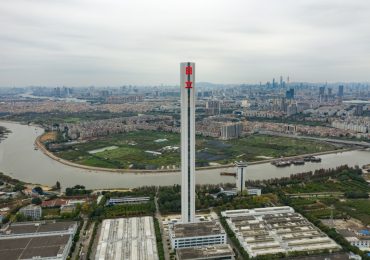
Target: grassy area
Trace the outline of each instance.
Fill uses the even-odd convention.
[[[120,205],[108,206],[105,208],[104,215],[105,218],[127,217],[133,216],[148,215],[152,215],[155,211],[155,206],[153,201],[147,202],[149,203],[134,204]]]
[[[362,259],[370,259],[356,247],[352,246],[346,239],[333,228],[325,225],[321,220],[330,218],[346,220],[350,218],[354,218],[359,220],[365,225],[370,225],[370,201],[368,198],[368,194],[370,187],[363,178],[361,174],[361,169],[355,168],[350,168],[346,166],[341,166],[336,169],[318,170],[313,173],[305,173],[299,174],[288,179],[282,179],[273,181],[262,182],[261,184],[266,185],[267,182],[271,182],[271,186],[264,188],[278,195],[281,203],[293,207],[299,213],[337,242],[347,252],[351,251],[363,257]],[[320,187],[326,191],[342,191],[345,197],[295,197],[287,196],[287,190],[290,189],[289,192],[298,193],[302,191],[301,186],[309,186],[312,188],[303,192],[311,191],[316,192],[316,189]],[[360,198],[352,199],[358,195],[367,197],[366,199]],[[306,183],[303,185],[297,185],[297,183]],[[329,186],[334,183],[332,187]]]
[[[291,205],[296,208],[300,208],[312,216],[319,219],[329,219],[333,210],[333,218],[344,219],[351,217],[360,220],[365,226],[370,224],[370,199],[346,199],[324,198],[317,199],[301,198],[296,198],[291,200]]]
[[[60,209],[58,208],[43,208],[42,211],[42,216],[45,218],[49,218],[57,216],[59,217],[60,213]]]
[[[349,179],[350,180],[335,181],[337,180],[331,180],[324,182],[315,182],[295,184],[288,187],[284,187],[284,191],[288,193],[303,193],[326,192],[353,192],[357,191],[366,192],[370,191],[368,186],[366,183],[357,181]]]
[[[368,199],[350,199],[352,200],[348,200],[342,201],[336,200],[333,204],[336,210],[339,211],[344,212],[348,215],[354,218],[358,219],[365,225],[369,225],[370,223],[370,200]]]
[[[370,187],[360,174],[362,170],[347,168],[349,169],[342,168],[331,172],[328,170],[326,174],[319,174],[316,179],[314,174],[311,179],[303,180],[300,182],[294,182],[284,184],[277,188],[279,192],[276,190],[274,191],[280,194],[299,193],[332,192],[343,192],[343,196],[317,197],[297,197],[287,199],[287,202],[297,210],[302,211],[318,219],[330,218],[332,211],[334,217],[344,219],[351,217],[358,219],[365,225],[370,225],[370,201],[367,194],[370,192]]]
[[[148,131],[138,131],[113,135],[81,144],[70,146],[64,150],[56,152],[57,156],[80,164],[99,167],[114,168],[155,169],[179,167],[180,163],[180,135],[175,133]],[[222,164],[232,163],[236,160],[255,161],[262,159],[257,156],[266,156],[276,158],[282,156],[291,156],[310,153],[334,150],[335,146],[325,143],[317,141],[296,139],[286,137],[282,137],[261,135],[254,135],[243,138],[232,140],[224,141],[212,138],[197,136],[196,152],[197,166],[208,166],[210,162]],[[108,150],[92,154],[88,151],[116,145],[118,149]],[[163,150],[165,146],[178,147],[176,150]],[[151,151],[160,152],[160,155],[154,155],[145,151]],[[154,142],[159,139],[166,139],[162,142]]]

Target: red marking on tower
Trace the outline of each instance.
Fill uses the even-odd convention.
[[[192,88],[192,82],[190,81],[188,81],[184,83],[186,83],[185,89],[186,87],[187,89]]]
[[[187,66],[186,69],[186,75],[192,75],[192,67],[191,66]]]

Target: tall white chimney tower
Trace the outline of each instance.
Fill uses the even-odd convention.
[[[245,189],[245,175],[246,171],[247,163],[243,162],[237,162],[236,165],[237,170],[236,177],[236,188],[238,193],[242,193]]]
[[[182,177],[181,188],[181,205],[182,223],[195,222],[195,63],[189,62],[184,62],[180,64],[180,77],[181,99],[181,173]]]

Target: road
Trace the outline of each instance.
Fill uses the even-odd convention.
[[[81,240],[82,242],[82,236],[86,226],[87,221],[84,218],[83,220],[83,225],[81,229],[80,230],[79,239],[76,243],[75,249],[72,255],[71,259],[79,259],[78,255],[80,250]]]
[[[87,254],[88,247],[91,239],[92,239],[93,230],[95,223],[96,222],[90,223],[90,224],[87,230],[86,228],[86,225],[88,221],[88,218],[84,218],[84,224],[80,232],[80,238],[78,242],[76,244],[75,250],[73,254],[71,259],[76,259],[83,260]]]
[[[158,220],[160,228],[162,239],[163,248],[164,250],[165,260],[169,260],[170,259],[169,256],[170,254],[168,250],[167,244],[167,240],[165,236],[164,227],[163,225],[161,213],[160,214],[158,203],[158,189],[160,188],[157,188],[157,190],[156,195],[154,200],[156,208],[156,211],[155,216]]]

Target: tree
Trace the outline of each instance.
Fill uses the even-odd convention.
[[[81,208],[81,212],[86,215],[90,213],[91,212],[91,208],[89,203],[86,202],[82,204]]]
[[[25,188],[22,183],[19,183],[15,184],[15,185],[13,189],[14,192],[21,191],[25,189]]]
[[[59,190],[61,189],[61,186],[59,181],[57,181],[56,184],[56,189]]]
[[[36,197],[32,199],[31,202],[33,204],[38,205],[42,204],[42,200],[38,197]]]
[[[39,186],[37,186],[33,188],[34,191],[40,195],[43,195],[43,189]]]
[[[23,214],[18,212],[15,216],[15,220],[18,222],[20,222],[27,221],[27,217]]]

